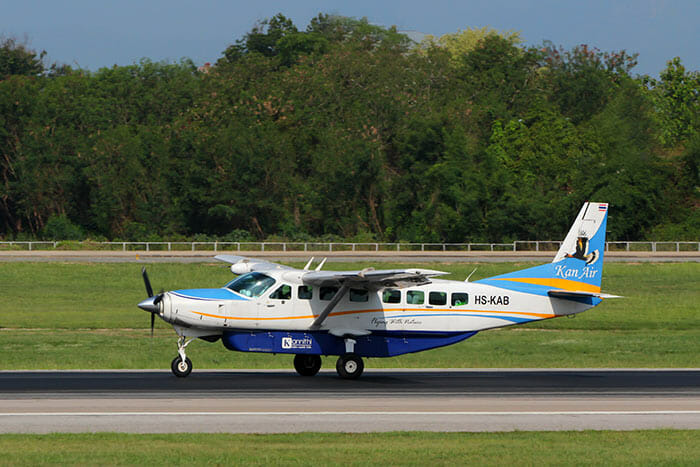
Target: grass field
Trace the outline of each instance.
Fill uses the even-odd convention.
[[[626,298],[606,301],[598,307],[573,319],[562,318],[481,333],[463,343],[440,349],[388,359],[370,359],[368,367],[700,367],[700,263],[612,263],[605,266],[603,290]],[[175,353],[175,335],[166,323],[157,320],[155,338],[148,338],[149,315],[135,306],[145,295],[139,264],[121,263],[1,263],[0,269],[0,335],[5,357],[0,365],[2,369],[134,368],[167,368]],[[147,266],[155,290],[219,286],[232,278],[224,264],[186,264],[160,263]],[[228,352],[221,344],[196,341],[187,349],[197,368],[291,368],[291,357]],[[477,266],[472,280],[526,267],[531,264],[492,263],[488,264],[426,264],[421,267],[450,271],[453,279],[463,279]],[[333,263],[327,269],[358,269],[369,265],[358,263]],[[407,265],[381,264],[382,268],[403,267]]]
[[[0,435],[0,465],[39,465],[50,464],[73,465],[347,465],[621,465],[698,465],[700,461],[700,431],[654,430],[650,431],[622,431],[467,433],[442,433],[418,432],[351,434],[319,433],[257,435],[251,434],[161,434],[155,435],[95,434]]]

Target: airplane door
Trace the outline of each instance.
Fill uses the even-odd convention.
[[[258,308],[258,319],[263,322],[268,318],[282,317],[289,316],[293,316],[294,310],[294,303],[292,299],[292,286],[287,284],[283,284],[274,289],[265,300],[260,301]]]

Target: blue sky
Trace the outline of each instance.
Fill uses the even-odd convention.
[[[396,25],[399,29],[439,35],[471,27],[490,26],[500,30],[519,30],[527,44],[541,44],[544,39],[566,47],[584,43],[605,50],[625,50],[641,54],[635,72],[657,75],[669,59],[679,55],[688,70],[698,70],[700,65],[698,22],[700,18],[700,1],[696,0],[488,0],[476,1],[422,0],[355,0],[351,2],[298,0],[294,1],[152,0],[102,0],[0,0],[0,36],[27,39],[31,48],[47,50],[49,60],[95,70],[105,66],[130,64],[144,57],[154,60],[178,60],[182,57],[192,58],[197,64],[216,61],[226,47],[251,29],[255,22],[280,12],[293,19],[299,29],[305,28],[311,18],[321,12],[368,18],[371,22],[385,26]]]

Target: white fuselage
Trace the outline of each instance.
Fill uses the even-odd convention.
[[[589,309],[592,305],[542,295],[515,291],[483,284],[435,279],[428,284],[397,289],[362,290],[350,288],[317,330],[384,331],[427,332],[454,332],[477,331],[578,313]],[[273,284],[255,298],[226,288],[172,291],[164,295],[160,315],[165,321],[182,327],[196,329],[216,334],[228,330],[259,330],[302,331],[310,329],[314,321],[329,304],[334,290],[326,290],[321,286],[305,286],[294,273],[273,271],[265,274],[275,280]]]

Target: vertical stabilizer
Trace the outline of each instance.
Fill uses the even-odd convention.
[[[574,291],[581,291],[599,293],[601,285],[608,205],[607,203],[598,203],[588,202],[583,205],[556,255],[551,263],[477,281],[503,287],[537,293],[545,293],[549,290],[556,289]]]
[[[577,258],[586,261],[587,264],[591,264],[601,261],[604,253],[605,233],[608,203],[597,203],[587,202],[582,207],[575,221],[561,245],[552,263],[556,263],[567,257]]]

